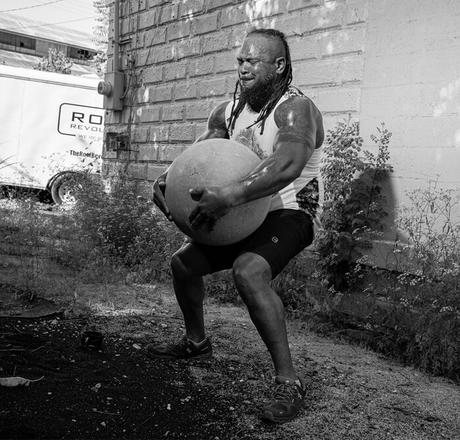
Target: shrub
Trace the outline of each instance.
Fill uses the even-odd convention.
[[[101,183],[93,182],[92,188],[79,195],[75,210],[76,219],[80,229],[81,236],[92,245],[91,258],[99,264],[106,264],[125,269],[126,273],[130,273],[131,280],[139,282],[160,281],[166,279],[169,275],[169,261],[172,254],[180,245],[183,240],[183,236],[173,224],[169,223],[157,209],[151,201],[147,201],[137,196],[136,184],[122,177],[113,181],[110,192],[105,192]]]
[[[323,226],[315,241],[316,248],[320,256],[319,263],[320,273],[327,285],[339,290],[349,287],[352,276],[354,262],[362,255],[360,248],[371,247],[371,241],[382,228],[382,219],[386,214],[384,209],[385,197],[382,192],[382,183],[388,176],[392,169],[388,163],[389,157],[388,147],[391,134],[383,125],[377,128],[378,136],[371,135],[371,139],[377,145],[377,154],[362,150],[363,139],[359,136],[359,122],[345,123],[341,122],[333,129],[328,131],[322,166],[322,174],[325,188],[324,211],[322,220]]]

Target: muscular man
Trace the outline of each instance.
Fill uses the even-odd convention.
[[[210,357],[212,350],[210,340],[206,337],[203,317],[204,275],[232,267],[236,287],[248,309],[251,318],[271,356],[276,374],[273,400],[262,409],[262,417],[273,422],[285,422],[295,417],[300,410],[305,393],[305,384],[294,368],[288,342],[282,301],[269,284],[293,257],[312,242],[320,204],[319,158],[324,135],[321,114],[312,102],[297,89],[291,86],[292,70],[289,49],[283,33],[270,29],[258,29],[249,32],[238,55],[238,77],[233,100],[217,106],[209,117],[207,130],[198,140],[217,138],[233,139],[252,149],[262,160],[254,170],[242,179],[228,186],[196,188],[191,189],[191,196],[198,204],[190,216],[191,227],[212,229],[216,221],[233,207],[264,196],[271,196],[270,210],[264,223],[250,236],[238,243],[226,246],[209,246],[189,241],[173,256],[171,263],[175,293],[185,321],[186,335],[177,343],[147,346],[147,353],[153,357],[176,359]],[[171,217],[164,198],[166,172],[155,183],[155,202],[167,217]]]

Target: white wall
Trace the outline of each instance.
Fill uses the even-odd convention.
[[[460,190],[460,0],[369,0],[369,7],[363,80],[362,85],[360,115],[362,134],[368,147],[371,143],[369,136],[380,122],[384,122],[393,134],[390,145],[391,161],[394,166],[392,181],[392,190],[398,204],[406,203],[406,190],[426,187],[438,180],[438,186]],[[460,223],[460,210],[453,214]]]

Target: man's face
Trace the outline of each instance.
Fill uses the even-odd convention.
[[[239,79],[243,92],[250,93],[262,90],[267,86],[276,83],[278,66],[277,61],[276,44],[273,40],[262,35],[249,35],[244,41],[241,49],[237,57],[238,65],[238,73]]]

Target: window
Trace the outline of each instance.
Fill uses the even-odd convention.
[[[14,47],[16,49],[24,49],[35,50],[36,43],[36,39],[3,31],[0,31],[0,44],[3,44]]]
[[[70,58],[76,59],[87,60],[91,59],[96,53],[92,51],[75,47],[71,46],[70,45],[67,49],[67,56]]]

